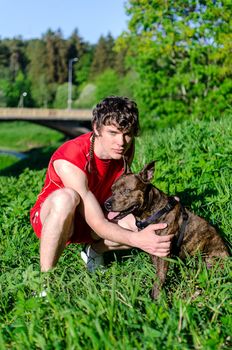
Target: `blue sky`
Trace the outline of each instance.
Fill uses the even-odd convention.
[[[125,13],[124,4],[126,0],[0,0],[0,39],[11,38],[21,35],[23,39],[40,38],[49,28],[53,30],[61,29],[65,38],[71,35],[74,29],[77,28],[81,37],[86,41],[92,43],[96,43],[101,35],[107,35],[110,31],[115,39],[124,30],[126,30],[128,18]]]

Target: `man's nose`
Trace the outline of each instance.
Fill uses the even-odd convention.
[[[123,146],[125,144],[125,140],[124,135],[119,134],[117,140],[118,145]]]

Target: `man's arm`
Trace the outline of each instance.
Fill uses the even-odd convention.
[[[130,246],[139,248],[151,254],[159,256],[167,256],[167,248],[169,248],[172,236],[159,236],[155,234],[155,230],[163,229],[168,225],[162,224],[151,225],[139,232],[133,232],[123,228],[116,224],[109,222],[104,215],[100,205],[92,192],[88,188],[87,178],[83,171],[66,160],[56,160],[54,163],[55,170],[62,180],[64,186],[74,189],[80,196],[82,201],[83,211],[85,219],[88,224],[101,238]]]

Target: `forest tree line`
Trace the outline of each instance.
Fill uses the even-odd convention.
[[[79,60],[73,64],[73,108],[90,108],[102,98],[111,94],[125,95],[136,100],[139,105],[144,124],[150,127],[157,125],[171,125],[190,116],[201,117],[212,115],[219,116],[227,110],[231,110],[232,94],[232,6],[230,0],[188,0],[184,2],[180,0],[127,0],[125,9],[128,15],[128,29],[115,40],[110,33],[105,37],[101,36],[95,45],[91,45],[78,35],[78,30],[74,30],[69,38],[64,39],[61,30],[54,31],[49,30],[39,39],[24,40],[20,37],[0,40],[0,106],[17,107],[21,93],[26,91],[27,95],[23,103],[27,107],[67,108],[68,61],[76,56]]]
[[[24,100],[24,107],[31,107],[66,108],[67,102],[68,64],[70,59],[78,58],[78,61],[72,65],[73,73],[72,79],[73,87],[73,99],[77,98],[86,83],[94,84],[95,78],[107,70],[114,70],[114,73],[120,76],[125,73],[122,55],[113,52],[115,41],[110,33],[105,37],[101,37],[96,45],[91,45],[83,40],[78,34],[78,30],[76,28],[71,36],[65,40],[61,30],[54,31],[50,30],[39,39],[24,40],[20,37],[12,39],[4,39],[0,41],[0,106],[17,107],[20,96],[23,92],[27,92],[27,96]],[[93,101],[86,101],[86,106],[79,107],[93,107],[90,105],[96,102],[93,98]]]

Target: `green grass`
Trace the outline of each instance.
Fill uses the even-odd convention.
[[[32,231],[29,222],[29,212],[43,183],[46,163],[52,151],[62,140],[60,135],[46,130],[46,137],[36,131],[32,139],[36,148],[33,153],[28,152],[27,160],[4,161],[1,166],[0,187],[1,204],[0,221],[0,266],[1,270],[0,283],[0,349],[124,349],[232,349],[231,259],[226,259],[223,270],[218,264],[208,271],[200,258],[188,259],[185,264],[178,260],[171,263],[166,288],[158,302],[152,302],[149,295],[154,277],[154,271],[147,254],[133,251],[121,262],[114,261],[106,271],[90,275],[85,270],[79,254],[81,246],[71,245],[66,249],[54,271],[44,274],[39,273],[39,243]],[[232,181],[231,174],[232,128],[229,115],[219,120],[187,122],[179,125],[173,129],[163,130],[152,133],[147,132],[138,139],[133,169],[138,172],[145,163],[153,159],[157,159],[154,183],[168,194],[178,194],[182,202],[198,214],[203,216],[217,227],[226,240],[231,241],[232,213],[231,203]],[[7,140],[7,124],[0,132],[5,135],[6,144],[0,137],[0,145],[7,148],[10,144],[15,147],[18,141],[20,151],[27,149],[27,134],[33,134],[32,125],[23,124],[24,133],[17,127],[16,139]],[[39,298],[38,295],[45,285],[48,291],[47,298]]]
[[[1,161],[0,166],[0,170],[3,169],[7,168],[16,163],[17,161],[17,157],[10,155],[4,154],[0,154],[0,159]]]
[[[62,133],[46,128],[46,127],[23,121],[19,121],[15,122],[0,122],[0,150],[5,151],[3,150],[9,151],[14,150],[25,156],[23,160],[9,154],[0,154],[0,175],[5,175],[7,176],[12,175],[16,176],[22,172],[25,168],[36,170],[40,170],[44,168],[48,162],[51,154],[60,144],[66,140],[66,138]]]
[[[4,149],[15,150],[24,152],[29,150],[33,148],[37,148],[45,145],[47,146],[52,145],[63,138],[62,134],[54,130],[35,124],[23,121],[18,121],[16,122],[0,122],[0,149]]]

